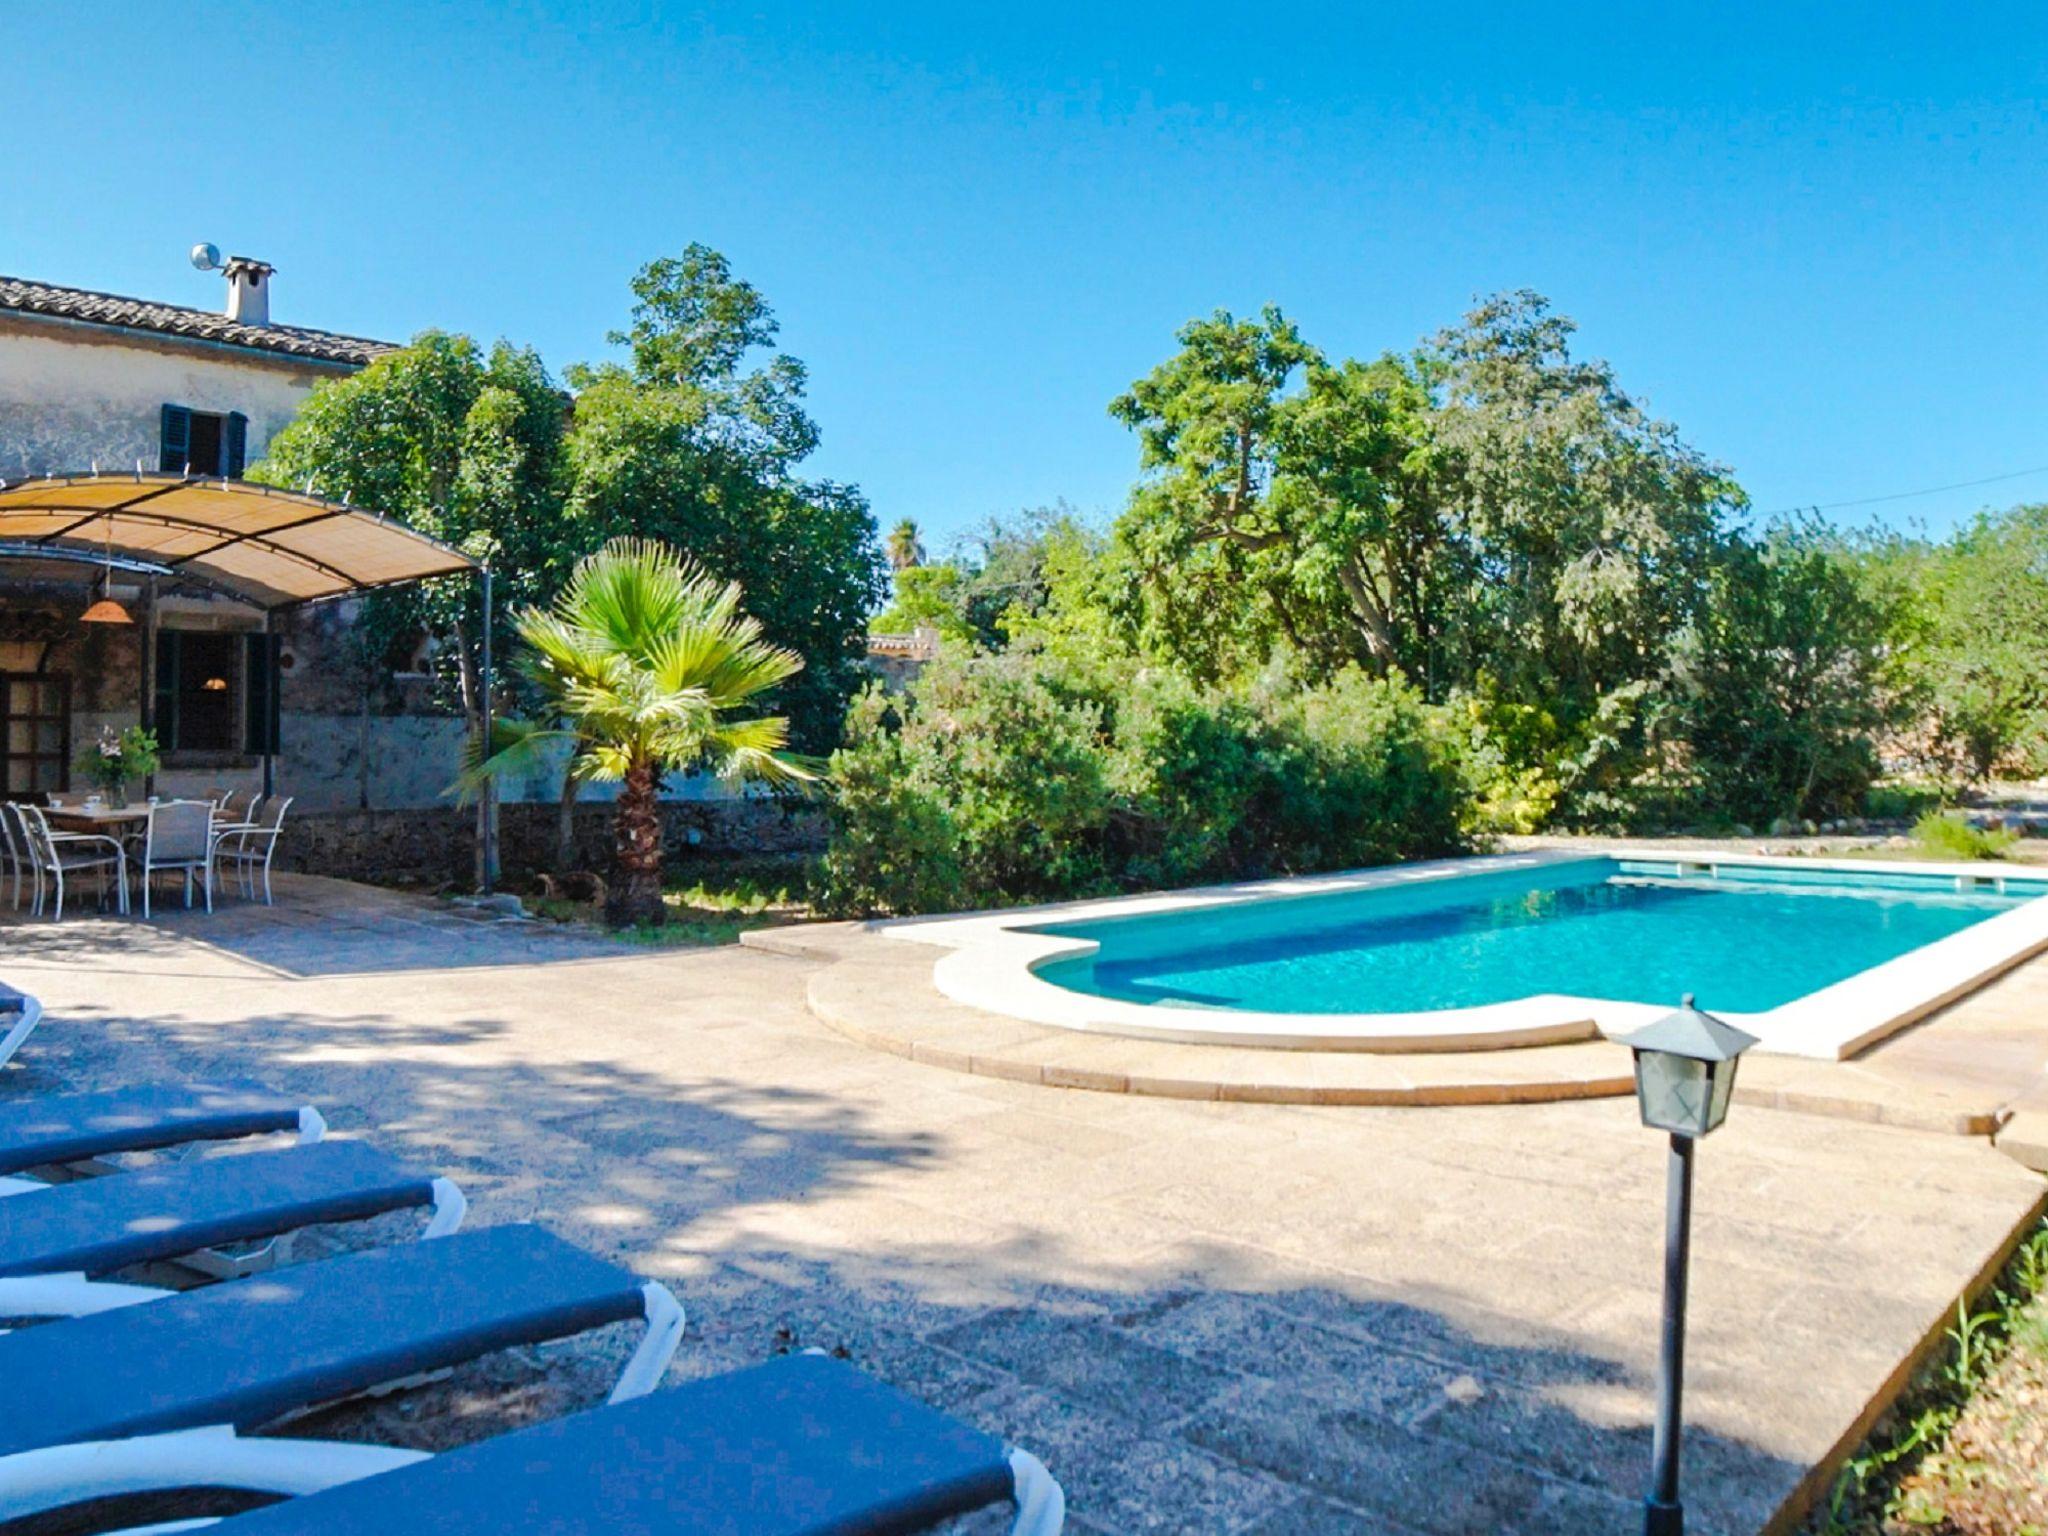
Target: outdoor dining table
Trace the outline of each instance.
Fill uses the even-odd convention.
[[[91,833],[119,838],[124,829],[148,821],[151,808],[146,804],[117,807],[107,805],[48,807],[44,816],[53,827],[63,830]]]

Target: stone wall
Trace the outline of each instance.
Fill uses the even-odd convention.
[[[278,868],[380,882],[469,886],[473,873],[475,813],[471,809],[446,806],[427,809],[317,812],[289,817],[277,851]],[[823,849],[826,823],[816,807],[786,807],[768,798],[663,802],[664,833],[672,870],[682,873],[692,852],[721,856],[809,853]],[[505,889],[528,890],[537,871],[554,868],[559,810],[553,804],[509,804],[500,807],[500,855]],[[575,869],[610,871],[612,806],[579,804],[574,813]]]

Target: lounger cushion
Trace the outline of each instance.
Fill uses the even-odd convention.
[[[296,1410],[522,1344],[559,1338],[645,1315],[642,1291],[635,1277],[533,1226],[490,1229],[303,1264],[166,1298],[161,1301],[24,1330],[0,1339],[0,1455],[51,1445],[218,1424],[249,1429]]]
[[[835,1360],[795,1356],[623,1404],[550,1421],[421,1463],[243,1515],[219,1527],[226,1536],[501,1536],[508,1532],[562,1536],[896,1536],[1011,1498],[1012,1478],[1002,1444]]]
[[[0,1105],[0,1176],[43,1165],[211,1140],[223,1140],[297,1129],[302,1101],[289,1099],[248,1084],[148,1086],[99,1093],[50,1095]]]
[[[138,1263],[174,1257],[219,1244],[266,1238],[312,1224],[366,1219],[391,1210],[428,1206],[433,1198],[430,1177],[398,1163],[362,1143],[329,1141],[307,1146],[190,1161],[171,1169],[131,1171],[0,1199],[0,1276],[81,1271],[92,1277]]]
[[[24,1011],[27,1003],[27,996],[18,990],[0,981],[0,1017],[16,1015]]]

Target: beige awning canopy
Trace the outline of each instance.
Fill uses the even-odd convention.
[[[142,473],[130,475],[61,475],[0,484],[0,561],[82,563],[111,556],[116,570],[186,579],[267,610],[479,568],[474,560],[389,518],[322,498],[245,482]]]

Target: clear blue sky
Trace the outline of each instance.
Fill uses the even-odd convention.
[[[1581,340],[1703,450],[1733,465],[1761,509],[1869,497],[2048,465],[2048,11],[2041,6],[925,5],[780,4],[741,8],[433,4],[16,4],[0,9],[0,139],[7,147],[0,272],[212,306],[221,284],[184,260],[198,239],[275,262],[277,319],[396,339],[431,325],[536,343],[554,367],[600,354],[637,264],[696,239],[718,246],[775,304],[786,346],[809,363],[824,444],[811,469],[865,486],[883,523],[910,514],[939,537],[990,512],[1060,499],[1111,513],[1135,472],[1134,443],[1104,415],[1108,398],[1170,350],[1173,328],[1195,313],[1278,301],[1330,352],[1367,354],[1413,342],[1492,289],[1534,286],[1582,323]],[[1941,528],[1978,505],[2048,497],[2048,474],[1869,509]]]

